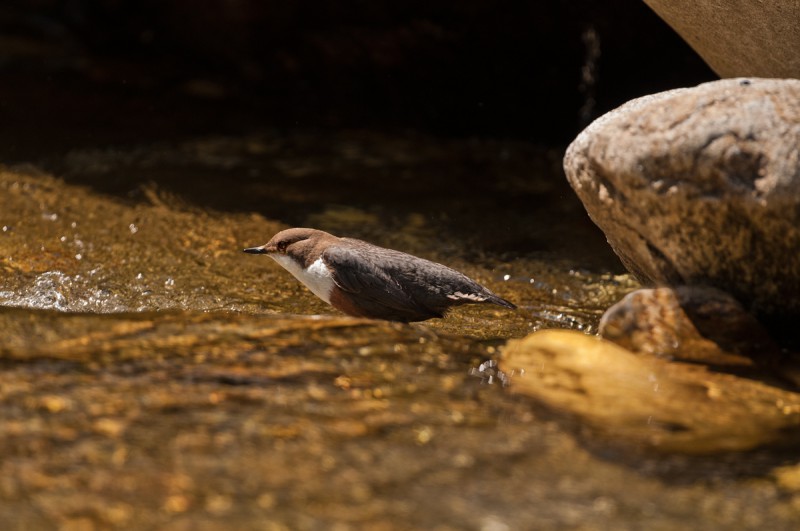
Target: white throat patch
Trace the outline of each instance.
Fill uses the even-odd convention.
[[[268,255],[289,272],[321,299],[330,305],[330,296],[334,286],[334,282],[331,274],[321,257],[314,262],[305,270],[293,259],[285,255],[277,254]]]

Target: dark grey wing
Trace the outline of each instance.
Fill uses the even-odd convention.
[[[412,286],[409,290],[411,296],[417,303],[442,313],[449,307],[473,303],[491,303],[514,309],[514,305],[497,295],[460,272],[438,263],[414,257],[413,261],[399,259],[395,262],[390,262],[388,273],[402,285]],[[406,255],[398,253],[401,258]]]
[[[324,262],[332,269],[334,282],[369,315],[376,316],[386,319],[409,322],[444,316],[442,312],[419,303],[391,273],[392,267],[387,268],[378,264],[375,254],[367,244],[362,248],[329,247],[322,255]],[[393,262],[392,256],[382,256],[379,262]]]
[[[471,303],[491,303],[514,309],[514,305],[498,296],[465,275],[444,265],[397,251],[380,248],[358,240],[347,239],[351,246],[336,249],[332,254],[330,248],[323,256],[324,260],[349,266],[341,270],[349,272],[337,281],[341,288],[364,298],[364,302],[372,304],[386,304],[389,298],[395,308],[412,316],[397,320],[421,320],[433,317],[441,317],[450,307]],[[381,294],[390,295],[379,298]]]

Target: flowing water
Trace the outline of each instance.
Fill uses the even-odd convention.
[[[497,368],[505,342],[544,328],[565,328],[593,334],[604,310],[638,285],[617,262],[561,176],[560,152],[511,141],[450,140],[409,133],[266,131],[246,136],[205,138],[114,149],[79,149],[42,156],[34,166],[6,167],[0,174],[0,364],[0,521],[2,529],[553,529],[796,528],[800,523],[800,468],[790,447],[696,456],[658,452],[604,436],[572,416],[510,391],[521,374]],[[320,301],[269,259],[240,252],[289,226],[309,226],[417,254],[456,267],[520,306],[518,311],[476,306],[459,308],[443,320],[404,325],[344,317]]]

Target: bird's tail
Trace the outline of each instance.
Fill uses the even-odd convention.
[[[505,299],[494,294],[490,294],[490,295],[485,302],[493,303],[494,304],[505,307],[509,309],[517,309],[516,305]]]

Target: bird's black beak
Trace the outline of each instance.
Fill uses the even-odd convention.
[[[259,246],[261,247],[257,247],[247,248],[243,249],[243,252],[251,254],[267,254],[268,252],[265,248],[265,246]]]

